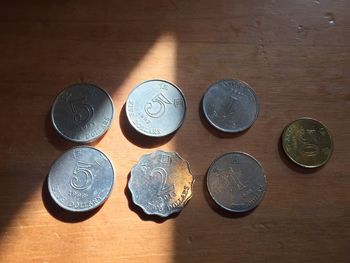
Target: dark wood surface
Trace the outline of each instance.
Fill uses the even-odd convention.
[[[2,1],[0,7],[0,87],[1,91],[0,112],[1,129],[0,140],[0,262],[282,262],[350,262],[350,151],[350,1],[287,1],[270,0],[242,1],[225,0],[219,1],[158,0],[136,1],[34,1]],[[106,89],[114,99],[116,114],[112,127],[104,137],[93,145],[102,150],[112,159],[117,171],[115,187],[109,199],[101,208],[88,214],[76,215],[62,211],[53,204],[47,193],[46,177],[52,163],[62,152],[74,145],[61,139],[52,128],[48,116],[51,105],[58,92],[68,85],[82,81],[94,83]],[[140,156],[156,149],[174,150],[189,161],[196,180],[193,198],[180,214],[167,220],[146,216],[131,204],[129,194],[126,188],[128,173]],[[265,199],[257,209],[246,215],[232,215],[217,209],[209,198],[204,185],[206,170],[214,158],[228,151],[247,151],[262,163],[268,179],[268,189]],[[160,140],[146,140],[130,129],[123,108],[127,95],[134,86],[143,81],[151,78],[160,78],[172,81],[182,88],[189,103],[185,124],[173,137]],[[237,78],[249,83],[255,90],[261,103],[258,121],[245,133],[233,136],[226,136],[208,127],[200,113],[199,107],[202,94],[212,82],[224,78]],[[334,153],[329,163],[321,169],[309,170],[298,168],[286,159],[278,143],[282,130],[290,121],[303,116],[313,117],[324,123],[332,133],[334,141]]]

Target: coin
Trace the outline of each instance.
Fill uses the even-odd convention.
[[[263,169],[259,162],[254,158],[246,153],[238,152],[231,152],[223,155],[216,159],[211,165],[207,173],[207,186],[209,193],[214,201],[221,207],[232,212],[245,212],[254,209],[262,200],[266,191],[267,184]]]
[[[170,134],[176,131],[182,124],[184,120],[186,111],[186,103],[185,98],[181,90],[173,84],[164,80],[149,80],[138,85],[129,95],[126,104],[126,115],[131,125],[139,132],[147,136],[156,137],[162,137]]]
[[[51,109],[51,117],[52,123],[57,132],[66,139],[74,142],[87,143],[94,141],[104,134],[109,128],[112,122],[114,111],[113,101],[106,91],[92,84],[81,83],[72,85],[63,90],[56,98]]]
[[[221,131],[229,133],[233,133],[240,132],[249,128],[254,123],[257,118],[259,109],[258,100],[254,90],[247,84],[239,80],[232,80],[228,79],[226,80],[220,80],[212,84],[204,94],[202,102],[202,107],[205,117],[212,126]]]
[[[75,212],[80,212],[92,210],[102,204],[108,197],[112,189],[114,182],[114,170],[111,162],[105,154],[98,149],[88,146],[79,146],[71,149],[65,152],[55,161],[50,170],[48,177],[48,188],[51,196],[56,203],[61,207],[67,210]]]
[[[333,143],[329,132],[323,124],[316,120],[309,118],[302,118],[294,121],[285,128],[282,135],[282,144],[285,154],[295,163],[306,168],[315,168],[324,165],[331,157],[333,150]]]
[[[174,213],[180,212],[192,196],[192,191],[194,180],[189,168],[189,163],[183,159],[175,152],[166,152],[158,150],[150,154],[143,155],[137,164],[132,168],[130,178],[128,184],[132,197],[133,202],[137,205],[142,208],[145,213],[151,215],[157,215],[162,217],[166,217]]]

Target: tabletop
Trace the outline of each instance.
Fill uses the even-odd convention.
[[[2,1],[0,11],[0,91],[0,118],[2,125],[0,136],[0,262],[260,262],[350,262],[350,164],[349,160],[350,134],[350,2],[339,0],[251,0],[245,1],[223,0],[196,0],[68,1],[15,0]],[[113,163],[116,171],[115,185],[109,198],[100,208],[88,213],[78,214],[63,211],[54,204],[47,191],[47,175],[53,162],[65,151],[79,144],[69,143],[59,136],[50,123],[50,108],[57,94],[65,87],[80,82],[93,83],[105,89],[114,98],[115,114],[112,126],[102,139],[90,144],[106,153]],[[127,186],[130,170],[143,154],[151,153],[157,149],[177,152],[189,162],[195,180],[192,198],[180,214],[166,218],[146,215],[132,203]],[[227,213],[213,204],[207,192],[205,181],[207,169],[215,158],[229,151],[241,151],[251,154],[262,164],[268,183],[265,199],[253,212],[243,214]],[[186,118],[181,128],[173,135],[158,139],[141,137],[129,124],[125,112],[125,102],[130,91],[141,82],[155,78],[171,81],[181,88],[187,99]],[[258,119],[250,129],[240,134],[229,135],[218,132],[207,124],[201,111],[201,98],[211,83],[226,78],[239,79],[249,84],[256,92],[260,107]],[[328,127],[334,142],[334,152],[329,162],[320,169],[304,169],[292,164],[281,150],[280,139],[284,127],[293,120],[305,116],[317,119]]]

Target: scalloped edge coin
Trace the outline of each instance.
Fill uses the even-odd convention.
[[[193,185],[195,180],[191,172],[189,163],[176,152],[168,152],[160,150],[157,150],[149,154],[142,155],[138,162],[133,167],[130,174],[128,185],[131,195],[133,203],[141,208],[146,215],[156,215],[162,217],[167,217],[175,213],[180,213],[191,198],[193,193]],[[176,169],[186,169],[183,171],[172,171],[172,177],[178,177],[180,173],[187,177],[177,181],[173,178],[169,178],[167,173],[164,178],[159,172],[159,168],[165,170],[167,160],[171,161],[171,159],[166,159],[170,156],[178,158],[178,162],[182,162],[183,167],[179,167]],[[162,183],[154,185],[152,181],[147,185],[148,180],[154,181],[153,177],[159,175],[161,175],[161,182],[164,182],[163,189],[169,189],[173,186],[175,191],[180,188],[179,194],[169,193],[156,194],[155,192],[159,193],[162,187]],[[159,155],[161,161],[163,157],[164,162],[160,161],[160,165],[155,160]],[[153,168],[148,165],[157,163]],[[144,190],[150,190],[145,193]],[[146,195],[148,199],[144,199]],[[170,180],[173,184],[169,183]]]

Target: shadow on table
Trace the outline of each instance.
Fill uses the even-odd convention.
[[[67,150],[80,144],[67,141],[56,132],[51,124],[50,107],[48,101],[53,102],[57,94],[64,88],[73,83],[72,79],[80,81],[87,79],[91,82],[104,86],[119,87],[138,63],[152,46],[163,30],[163,25],[159,24],[155,27],[145,27],[147,39],[139,40],[130,38],[142,29],[145,21],[141,20],[130,23],[123,20],[113,21],[106,23],[93,23],[110,11],[111,5],[102,5],[96,2],[90,2],[83,5],[77,2],[66,5],[53,6],[47,2],[39,2],[34,5],[23,5],[22,1],[13,1],[0,10],[0,16],[5,19],[10,18],[6,26],[7,30],[1,35],[0,39],[13,42],[7,51],[11,56],[11,60],[20,65],[18,71],[14,71],[13,76],[8,76],[9,83],[16,87],[8,92],[9,96],[7,104],[11,106],[10,101],[27,101],[14,107],[23,115],[15,118],[10,114],[5,121],[11,121],[11,125],[18,127],[18,134],[7,134],[9,130],[3,138],[10,138],[8,142],[4,140],[2,147],[5,151],[10,150],[7,154],[10,158],[16,158],[24,152],[28,154],[28,158],[34,161],[29,165],[10,166],[5,160],[1,162],[0,171],[0,190],[1,194],[0,213],[0,238],[23,207],[26,202],[35,191],[41,190],[43,204],[51,215],[57,219],[69,223],[75,223],[87,219],[95,214],[98,209],[85,214],[76,215],[65,211],[55,205],[48,194],[46,177],[51,165],[60,154]],[[26,144],[12,136],[19,134],[23,136],[32,135],[34,132],[35,136],[27,136],[36,140]],[[33,119],[40,124],[24,125],[23,119]],[[29,48],[18,48],[17,44],[28,40]],[[68,22],[56,22],[51,19],[52,14]],[[12,18],[18,12],[27,14],[18,18],[15,23]],[[123,3],[116,1],[112,6],[118,13],[119,7]],[[28,103],[32,95],[35,102],[41,99],[40,104]],[[118,88],[105,89],[112,95]],[[35,37],[22,33],[28,30],[34,33]],[[94,146],[99,143],[102,138],[88,145]],[[135,7],[139,12],[143,12],[138,3]],[[72,17],[72,10],[80,10],[77,14]],[[8,82],[1,86],[7,91]],[[63,83],[62,87],[57,88],[57,82]],[[31,75],[44,77],[31,79]],[[106,78],[107,72],[115,72]],[[129,52],[119,51],[125,47]],[[114,26],[122,30],[112,30]],[[124,35],[120,31],[124,31],[128,33]],[[138,52],[130,52],[133,48]],[[94,36],[98,31],[99,37]],[[134,9],[130,3],[130,10]],[[117,13],[112,17],[119,17]],[[152,15],[148,16],[152,21]]]
[[[142,134],[135,130],[135,129],[130,123],[127,117],[126,112],[126,105],[124,104],[121,110],[119,117],[119,124],[123,134],[128,140],[128,141],[137,146],[143,148],[155,148],[167,143],[169,141],[175,136],[176,132],[176,131],[173,133],[166,136],[160,137],[150,137]]]
[[[167,217],[163,217],[155,215],[149,215],[145,213],[142,209],[134,203],[132,199],[132,195],[129,188],[128,189],[128,184],[127,184],[124,190],[125,197],[127,198],[128,202],[128,206],[130,210],[131,210],[139,216],[139,218],[143,220],[144,221],[152,221],[160,224],[168,220],[173,219],[178,217],[179,213],[174,213]],[[127,179],[128,183],[131,175],[131,171],[128,175]]]
[[[102,208],[103,204],[92,210],[84,212],[72,212],[64,209],[56,204],[54,200],[52,198],[49,192],[48,185],[48,177],[46,177],[42,187],[42,197],[43,203],[47,211],[56,219],[66,223],[78,223],[84,221],[88,219],[94,215]]]
[[[274,47],[272,56],[268,57],[265,45],[266,38],[273,44],[295,38],[295,29],[278,28],[282,22],[289,25],[291,18],[283,15],[282,11],[288,14],[289,6],[293,7],[294,2],[282,5],[276,14],[271,14],[272,1],[261,1],[243,2],[226,0],[208,2],[206,7],[202,2],[174,1],[168,4],[175,10],[165,13],[163,5],[151,1],[155,6],[138,12],[145,17],[130,19],[119,28],[118,21],[112,25],[118,28],[114,32],[112,27],[103,30],[106,25],[101,26],[102,35],[97,28],[75,31],[74,38],[93,46],[82,58],[88,57],[93,61],[101,61],[101,51],[110,48],[102,60],[116,61],[111,65],[106,62],[106,68],[98,67],[92,63],[81,63],[92,74],[104,76],[107,69],[118,74],[112,85],[118,87],[147,52],[159,35],[165,32],[173,32],[178,38],[176,67],[177,82],[184,83],[189,80],[195,80],[192,87],[183,92],[188,95],[187,102],[191,103],[197,100],[198,92],[194,92],[215,80],[230,77],[253,79],[257,82],[274,74],[278,82],[283,78],[291,78],[295,75],[279,74],[279,66],[275,66],[276,74],[270,69],[279,63],[286,47]],[[172,262],[198,261],[204,259],[213,262],[224,259],[228,262],[233,262],[235,258],[243,261],[248,258],[263,261],[276,240],[283,240],[289,235],[295,238],[291,244],[297,244],[298,238],[306,238],[309,249],[314,244],[303,235],[295,222],[285,221],[278,230],[252,227],[267,218],[266,214],[254,210],[248,213],[236,215],[219,209],[210,197],[206,189],[205,178],[195,175],[197,180],[202,180],[203,188],[198,190],[204,195],[204,200],[196,199],[196,203],[190,202],[186,209],[193,209],[184,214],[177,214],[172,217],[175,227],[173,234],[173,248],[168,250],[173,252]],[[183,133],[160,139],[146,138],[137,133],[127,121],[124,105],[119,117],[119,122],[124,136],[132,143],[142,148],[151,148],[161,146],[173,138],[175,150],[186,156],[203,156],[203,151],[212,151],[214,147],[222,147],[222,151],[228,151],[238,137],[244,136],[251,140],[267,138],[249,138],[247,133],[225,134],[217,131],[208,124],[203,115],[200,104],[193,108],[199,111],[189,116],[192,121],[191,126],[182,125]],[[50,163],[43,163],[40,177],[27,171],[28,167],[19,167],[5,168],[5,175],[1,175],[1,193],[15,199],[15,205],[7,205],[9,198],[1,204],[0,234],[2,234],[23,204],[35,190],[41,186],[43,202],[49,213],[58,220],[69,223],[76,223],[88,219],[96,213],[98,209],[82,215],[77,215],[64,211],[56,205],[48,194],[46,177]],[[53,149],[63,151],[75,145],[67,142],[60,138],[51,127],[49,113],[42,118],[44,134],[49,139],[47,152],[37,152],[38,158],[53,153]],[[197,136],[207,136],[207,133],[195,134],[194,130],[200,133],[202,128],[210,131],[210,136],[225,138],[226,144],[205,148],[191,140]],[[160,218],[146,215],[141,209],[133,204],[127,185],[123,191],[128,200],[129,208],[143,220],[162,223],[168,218]],[[80,51],[80,45],[75,49],[68,45],[72,42],[64,42],[67,33],[63,30],[56,33],[57,41],[53,46],[60,45],[68,50],[67,57],[72,56]],[[285,166],[299,173],[314,173],[319,170],[306,170],[296,166],[287,159],[279,142],[278,152]],[[128,43],[127,49],[132,49],[134,43],[138,51],[131,53],[131,57],[123,57],[123,41]],[[192,163],[194,170],[198,171],[205,165],[200,157],[196,163]],[[40,54],[44,47],[39,33],[39,41],[34,54]],[[61,57],[52,56],[41,60],[60,62]],[[292,248],[281,251],[286,258],[290,259],[289,253],[295,252]],[[66,74],[67,62],[63,61],[60,74]],[[25,28],[11,33],[11,37],[25,33]],[[293,58],[283,61],[287,67],[293,67]],[[26,62],[26,57],[16,57],[17,47],[10,51],[15,54],[15,60],[21,59]],[[305,248],[296,245],[296,252],[303,255]],[[96,4],[95,11],[103,17],[99,11],[108,11]],[[134,7],[147,5],[148,1],[139,1]],[[309,16],[301,8],[302,21]],[[285,230],[285,224],[290,224],[289,232],[279,234]],[[84,15],[84,4],[76,7]],[[280,94],[268,94],[265,98],[278,97]],[[100,34],[102,38],[95,42],[95,34]],[[21,82],[26,83],[25,73],[23,77],[19,76]],[[20,120],[14,120],[15,125],[21,126]],[[327,228],[320,224],[317,228],[320,234],[320,227]],[[25,149],[29,154],[34,149]],[[37,143],[45,145],[45,140]],[[122,51],[114,48],[119,45]],[[31,107],[23,110],[30,112]],[[91,19],[97,17],[94,12]],[[153,18],[151,14],[159,14]],[[260,254],[254,252],[257,248]],[[23,39],[17,38],[18,43]],[[30,179],[32,183],[26,184]],[[44,54],[55,54],[48,52]]]

